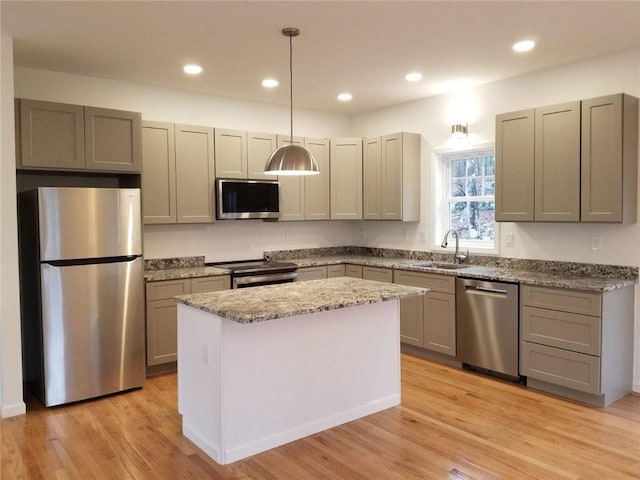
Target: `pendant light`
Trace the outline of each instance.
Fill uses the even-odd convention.
[[[272,153],[265,166],[264,174],[277,175],[305,175],[320,174],[319,169],[316,161],[311,152],[302,146],[291,143],[278,148]],[[289,37],[290,45],[290,132],[290,141],[293,142],[293,73],[292,38],[300,34],[299,28],[289,27],[282,30],[284,36]]]

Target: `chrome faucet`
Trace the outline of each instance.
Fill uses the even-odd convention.
[[[462,253],[459,253],[459,236],[456,230],[450,228],[445,234],[441,246],[442,248],[446,248],[448,244],[448,240],[449,234],[453,235],[455,239],[455,252],[454,256],[453,263],[462,263],[469,258],[469,252],[468,248],[466,254]]]

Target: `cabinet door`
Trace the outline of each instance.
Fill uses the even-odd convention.
[[[363,266],[362,269],[362,278],[366,280],[371,280],[383,282],[392,283],[393,281],[393,269],[375,267]]]
[[[424,348],[453,356],[456,356],[456,324],[455,295],[441,293],[431,291],[424,298]]]
[[[190,282],[191,288],[191,293],[200,293],[227,290],[231,288],[231,283],[229,274],[220,276],[196,278],[192,278]]]
[[[298,268],[297,272],[298,274],[297,281],[305,281],[312,280],[323,279],[327,278],[327,266],[315,266],[311,267]]]
[[[147,366],[152,366],[177,361],[177,309],[175,300],[171,299],[166,299],[162,300],[147,301]]]
[[[130,172],[140,172],[142,168],[141,125],[141,113],[92,107],[84,107],[86,157],[86,168],[90,170],[96,170]]]
[[[622,222],[623,203],[623,97],[621,94],[582,101],[582,143],[581,204],[581,222]]]
[[[20,153],[17,163],[19,168],[77,169],[85,169],[84,107],[80,106],[20,99],[19,103],[20,111]]]
[[[176,176],[174,130],[174,125],[170,123],[144,121],[142,125],[142,156],[143,160],[142,193],[143,220],[145,224],[157,224],[176,223]]]
[[[340,264],[336,265],[328,265],[327,268],[327,277],[329,278],[338,277],[342,277],[346,276],[346,266],[343,264]]]
[[[248,160],[247,145],[247,133],[244,131],[228,130],[215,128],[215,176],[218,178],[231,178],[246,179],[248,176],[247,164]]]
[[[374,137],[363,139],[363,216],[365,220],[378,220],[382,218],[381,210],[382,166],[382,145],[380,137]]]
[[[403,176],[403,133],[384,136],[381,143],[382,150],[381,198],[381,218],[384,220],[401,220],[403,207],[402,202]]]
[[[288,221],[305,220],[305,180],[304,176],[279,176],[280,188],[280,221]],[[277,135],[278,147],[291,143],[290,137]],[[293,144],[298,145],[303,145],[304,141],[303,137],[293,137]]]
[[[400,300],[400,342],[419,347],[424,347],[424,297],[422,296],[404,298]]]
[[[534,221],[534,109],[520,111],[503,114],[496,116],[495,173],[496,177],[495,192],[495,221]]]
[[[345,270],[347,278],[348,277],[358,278],[362,278],[363,276],[363,268],[361,265],[357,265],[347,264]]]
[[[540,108],[535,110],[535,221],[562,222],[575,222],[580,220],[580,101]]]
[[[178,223],[206,223],[213,222],[215,218],[213,187],[214,183],[214,164],[213,129],[206,127],[175,125],[175,132],[177,219]]]
[[[265,165],[270,157],[277,147],[276,134],[249,132],[247,140],[248,146],[248,179],[257,179],[276,180],[277,176],[264,174]]]
[[[331,204],[331,219],[338,220],[355,220],[363,218],[362,209],[362,177],[363,173],[362,158],[362,138],[346,138],[344,139],[331,139],[330,144]]]
[[[305,138],[305,146],[313,155],[319,167],[320,173],[316,175],[309,175],[304,177],[305,187],[305,216],[306,220],[330,220],[330,172],[329,149],[329,141],[326,139],[311,139]]]

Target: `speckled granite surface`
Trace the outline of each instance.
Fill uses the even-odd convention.
[[[190,257],[158,258],[154,259],[145,259],[144,266],[144,270],[158,270],[180,268],[203,267],[205,262],[205,256],[192,256]]]
[[[230,274],[229,270],[216,267],[206,266],[198,266],[200,267],[173,268],[146,270],[145,269],[144,276],[145,281],[149,282],[167,280],[204,277],[224,275],[228,275]]]
[[[251,323],[348,307],[379,302],[425,294],[427,290],[422,288],[344,277],[257,287],[249,289],[231,290],[187,295],[176,297],[177,301],[240,323]]]

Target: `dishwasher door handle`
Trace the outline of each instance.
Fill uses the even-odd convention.
[[[486,287],[474,286],[470,286],[466,285],[465,288],[465,292],[471,293],[486,294],[491,294],[505,297],[506,299],[507,294],[506,290],[490,288]]]

